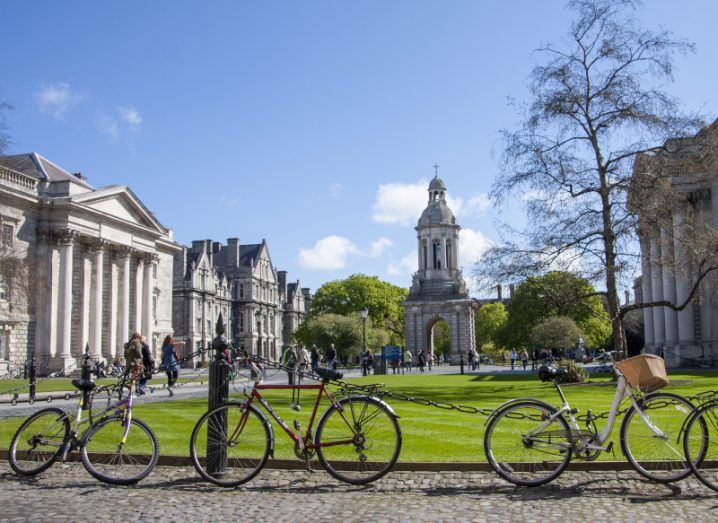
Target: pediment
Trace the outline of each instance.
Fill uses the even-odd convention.
[[[76,203],[123,221],[165,234],[166,230],[133,193],[125,186],[113,186],[82,194],[72,198],[72,202]]]

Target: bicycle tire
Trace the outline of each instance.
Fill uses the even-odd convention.
[[[641,403],[645,407],[644,411],[651,422],[665,434],[665,439],[660,437],[644,423],[641,417],[633,406],[629,408],[624,417],[620,430],[620,442],[622,451],[633,468],[640,474],[650,480],[662,483],[670,483],[684,479],[692,473],[684,451],[684,446],[681,441],[688,416],[694,411],[694,405],[687,399],[677,394],[658,392],[646,396]],[[702,461],[708,449],[703,446],[697,451],[696,459]],[[700,429],[707,430],[702,419]]]
[[[541,432],[532,436],[528,436],[537,426],[545,422],[546,418],[556,413],[556,408],[540,400],[528,399],[507,405],[491,416],[484,438],[484,449],[487,460],[494,471],[502,478],[514,484],[522,486],[539,486],[554,480],[563,473],[572,458],[574,443],[572,433],[566,420],[562,415],[558,416],[551,425],[543,428]],[[549,446],[555,446],[551,452],[542,450],[536,443]],[[552,455],[561,459],[550,461],[540,458],[546,455]],[[530,480],[531,474],[540,476]]]
[[[387,404],[376,398],[365,396],[343,398],[324,412],[317,426],[315,441],[318,459],[325,470],[336,479],[351,484],[366,484],[378,480],[390,471],[398,459],[402,444],[402,434],[396,416]],[[339,441],[346,441],[351,439],[351,443],[335,444]]]
[[[66,412],[59,408],[50,407],[38,411],[27,418],[15,433],[11,442],[8,453],[8,460],[11,467],[17,474],[28,476],[35,475],[47,469],[57,460],[69,438],[71,428],[70,421]],[[30,453],[49,436],[52,438],[45,444],[54,450],[48,451],[42,450],[33,456],[40,462],[35,466],[31,467],[25,466],[25,461],[32,463],[37,460],[31,459],[22,460],[22,453]],[[23,441],[27,443],[30,449],[24,449]],[[29,434],[32,441],[25,434],[29,430],[33,431]],[[30,458],[33,454],[27,454],[25,458]],[[48,416],[46,421],[37,422]]]
[[[102,419],[92,424],[84,435],[81,446],[81,456],[83,464],[89,473],[97,479],[106,483],[118,485],[127,485],[136,483],[148,476],[156,466],[159,456],[159,444],[155,435],[149,426],[140,420],[135,418],[130,419],[130,428],[125,442],[122,442],[124,430],[124,418],[121,414]],[[146,435],[146,439],[140,437]]]
[[[714,491],[718,491],[718,449],[714,442],[718,441],[718,401],[711,401],[695,408],[686,424],[684,440],[684,451],[692,473],[705,485]],[[702,446],[708,449],[702,459],[693,459],[695,448]],[[700,430],[698,434],[694,433],[697,422]],[[701,422],[705,429],[701,428]]]
[[[257,407],[250,405],[244,418],[244,402],[223,404],[205,413],[198,421],[193,429],[190,441],[190,452],[195,469],[206,480],[221,487],[234,487],[250,481],[260,472],[265,465],[273,446],[274,437],[269,421]]]

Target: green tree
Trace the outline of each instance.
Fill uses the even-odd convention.
[[[376,327],[383,328],[389,331],[391,344],[404,345],[404,310],[402,306],[408,295],[408,290],[381,280],[375,276],[369,276],[362,274],[354,274],[345,279],[331,281],[322,285],[316,292],[310,308],[310,316],[317,316],[325,314],[347,315],[358,312],[365,307],[369,310],[369,317]]]
[[[507,307],[508,317],[501,334],[502,342],[508,346],[525,347],[531,346],[531,332],[534,326],[549,317],[564,316],[570,318],[576,323],[583,334],[587,346],[594,348],[604,347],[610,342],[611,324],[600,297],[596,295],[595,290],[589,282],[566,272],[552,271],[543,276],[530,277],[516,287],[514,294]]]
[[[503,303],[499,302],[485,304],[481,307],[475,317],[476,344],[479,349],[489,345],[498,346],[500,338],[499,337],[508,319],[508,314],[506,308]]]
[[[562,316],[548,318],[535,325],[531,330],[531,340],[534,346],[542,348],[568,350],[574,347],[577,339],[583,334],[574,321],[570,318]]]
[[[438,358],[439,355],[443,354],[445,358],[449,358],[451,347],[451,330],[449,325],[445,320],[440,320],[433,327],[434,354]]]

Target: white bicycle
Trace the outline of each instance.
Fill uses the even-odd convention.
[[[690,401],[676,394],[657,392],[645,394],[631,388],[631,383],[638,389],[646,389],[631,376],[630,380],[620,371],[621,363],[631,362],[640,365],[648,356],[642,355],[616,364],[617,386],[611,408],[607,415],[605,426],[599,432],[595,424],[596,416],[592,416],[590,410],[582,419],[586,427],[581,429],[576,415],[578,410],[571,407],[565,397],[559,383],[565,370],[544,365],[538,372],[542,381],[553,381],[563,404],[557,408],[536,398],[522,398],[511,400],[501,405],[490,415],[484,439],[484,447],[487,458],[494,471],[511,483],[526,486],[537,486],[554,480],[566,469],[572,458],[590,461],[597,459],[601,453],[612,450],[613,442],[607,443],[617,417],[622,412],[626,412],[620,428],[621,450],[635,470],[650,480],[666,483],[681,480],[691,474],[691,467],[684,453],[684,441],[686,422],[694,407]],[[686,443],[691,458],[699,466],[707,452],[707,438],[694,435]],[[707,434],[706,423],[699,417],[691,429],[699,434]],[[625,399],[630,399],[630,406],[624,411],[619,410]]]

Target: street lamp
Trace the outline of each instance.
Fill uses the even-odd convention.
[[[363,332],[362,359],[360,363],[362,367],[363,373],[362,373],[365,377],[367,374],[367,370],[365,362],[366,360],[366,320],[370,311],[365,307],[360,310],[360,314],[362,321]]]
[[[262,351],[262,336],[261,329],[262,319],[264,315],[263,310],[262,312],[260,308],[255,311],[255,316],[257,324],[257,332],[258,336],[257,347],[257,356],[263,356]]]

